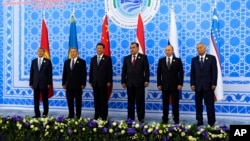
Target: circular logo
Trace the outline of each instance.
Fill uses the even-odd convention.
[[[160,5],[160,0],[105,0],[105,7],[108,15],[111,20],[117,25],[125,28],[129,28],[132,29],[137,27],[137,23],[138,17],[139,12],[141,12],[142,19],[145,25],[154,17],[158,10]]]

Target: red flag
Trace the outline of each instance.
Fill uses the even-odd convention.
[[[139,52],[143,54],[145,54],[145,46],[144,31],[144,26],[142,18],[140,12],[138,16],[137,31],[136,40],[139,44]]]
[[[50,59],[50,53],[49,44],[48,33],[47,26],[44,18],[42,21],[41,34],[40,47],[44,48],[45,52],[44,57],[48,59]],[[52,86],[49,88],[48,93],[48,98],[52,97],[54,94],[53,87],[53,83]],[[42,98],[40,94],[40,99],[42,102]]]
[[[102,26],[102,30],[101,41],[105,46],[104,53],[104,55],[106,55],[110,57],[111,56],[110,47],[109,33],[108,26],[108,17],[109,16],[105,15]],[[108,98],[110,98],[112,92],[113,84],[111,84],[111,85],[108,89]]]

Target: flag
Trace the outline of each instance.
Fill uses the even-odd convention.
[[[50,53],[49,42],[48,35],[48,31],[45,19],[43,17],[42,21],[41,34],[40,47],[44,48],[45,52],[44,57],[48,59],[50,59]],[[53,83],[52,86],[49,88],[48,93],[48,98],[52,97],[54,94],[53,87]],[[40,101],[42,101],[42,98],[40,94]]]
[[[76,24],[75,19],[73,13],[70,20],[70,29],[69,42],[68,57],[69,59],[70,57],[69,52],[71,48],[76,48],[78,50],[77,34],[76,28]]]
[[[170,13],[170,21],[169,32],[169,36],[168,45],[172,45],[174,50],[174,55],[175,57],[179,57],[179,53],[178,40],[178,34],[177,30],[176,21],[174,9],[172,6]],[[179,98],[180,100],[182,96],[182,92],[180,90],[179,94]],[[172,98],[170,95],[169,104],[172,104]]]
[[[217,81],[217,85],[215,91],[214,90],[215,96],[215,101],[218,101],[223,99],[223,86],[222,75],[221,66],[219,50],[220,48],[219,30],[218,14],[216,8],[216,6],[214,9],[212,21],[212,25],[210,39],[210,54],[214,55],[216,59],[217,63],[218,74]]]
[[[145,46],[144,31],[144,26],[142,18],[140,13],[139,12],[138,19],[137,27],[137,31],[136,40],[138,44],[139,42],[139,52],[143,54],[145,54]]]
[[[170,14],[170,21],[169,36],[169,44],[173,46],[174,50],[174,53],[175,57],[179,57],[179,53],[178,42],[178,36],[176,22],[174,9],[172,6]]]
[[[101,41],[104,45],[105,47],[104,51],[104,55],[111,57],[109,56],[111,56],[110,47],[109,33],[108,24],[108,17],[109,16],[105,15],[102,26],[102,30]],[[108,89],[108,98],[110,98],[112,92],[113,84],[111,84],[111,85]]]

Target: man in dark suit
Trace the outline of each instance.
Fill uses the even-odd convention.
[[[45,58],[44,57],[45,49],[40,47],[38,50],[38,58],[32,60],[30,71],[30,78],[29,83],[30,87],[34,90],[34,110],[35,114],[34,118],[37,118],[41,116],[39,108],[39,105],[40,93],[42,97],[44,111],[43,112],[43,116],[47,116],[48,114],[49,107],[48,104],[48,88],[52,86],[52,64],[50,60]]]
[[[147,56],[140,53],[139,52],[139,44],[135,42],[132,42],[130,46],[130,50],[131,54],[125,57],[124,60],[122,70],[122,78],[121,82],[123,88],[127,88],[128,104],[128,119],[136,120],[135,119],[135,102],[136,104],[136,108],[138,120],[141,122],[144,122],[145,114],[145,89],[149,84],[149,65],[148,61]]]
[[[174,49],[172,45],[168,45],[165,49],[165,51],[166,57],[159,59],[157,71],[157,88],[162,91],[163,109],[163,113],[162,122],[164,123],[168,123],[169,107],[169,100],[171,95],[172,101],[172,110],[174,118],[173,119],[176,125],[177,124],[179,123],[179,92],[182,88],[183,84],[184,74],[183,67],[181,59],[174,56],[173,55]]]
[[[81,59],[78,55],[78,50],[75,48],[71,48],[69,52],[70,53],[70,57],[71,59],[66,60],[64,63],[63,73],[62,80],[62,85],[65,90],[66,88],[66,95],[68,106],[69,113],[68,118],[74,118],[75,114],[77,118],[81,118],[82,102],[82,91],[85,87],[86,85],[86,74],[87,76],[86,68],[86,64],[85,60]],[[75,100],[76,110],[76,114],[74,111],[74,102]]]
[[[111,85],[112,81],[112,62],[111,57],[107,56],[103,54],[105,48],[104,44],[100,43],[99,42],[96,46],[96,53],[98,54],[91,58],[90,67],[89,82],[94,91],[94,98],[95,112],[94,119],[102,118],[100,119],[105,120],[106,120],[108,115],[108,87]]]
[[[197,46],[197,50],[199,55],[193,58],[191,64],[191,83],[191,89],[196,92],[195,93],[196,114],[197,124],[198,126],[203,125],[203,113],[202,115],[203,109],[203,98],[206,105],[207,112],[208,124],[211,126],[213,126],[216,120],[215,118],[214,97],[214,91],[216,87],[217,83],[217,65],[216,58],[212,55],[206,54],[206,47],[204,43],[198,43]]]

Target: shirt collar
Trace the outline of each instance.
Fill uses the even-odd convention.
[[[134,56],[133,54],[132,57],[135,56],[136,59],[138,55],[138,54],[137,52]]]
[[[102,58],[103,56],[103,54],[99,55],[97,53],[97,57],[98,57]]]
[[[204,55],[200,56],[202,55],[199,55],[199,58],[203,57],[204,59],[206,55],[205,53]]]
[[[74,58],[71,58],[71,61],[73,59],[75,63],[77,59],[77,57]]]
[[[173,55],[169,56],[171,57],[166,56],[166,59],[170,58],[171,61],[173,57]]]
[[[39,59],[43,60],[45,58],[43,57],[39,58],[38,56],[38,61]]]

